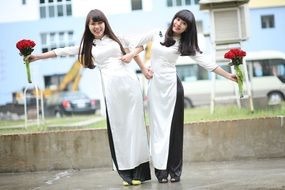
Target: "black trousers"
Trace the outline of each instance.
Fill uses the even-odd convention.
[[[167,165],[167,169],[165,170],[161,170],[155,169],[155,173],[156,177],[160,180],[160,179],[167,178],[170,174],[171,178],[175,178],[180,177],[182,172],[183,156],[183,142],[184,120],[184,90],[181,82],[178,76],[177,77],[177,90],[176,101],[172,120],[170,133],[169,150],[168,160]]]

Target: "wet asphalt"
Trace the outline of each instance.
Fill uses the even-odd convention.
[[[98,168],[75,170],[45,171],[37,172],[15,173],[0,173],[0,189],[3,190],[95,190],[99,189],[114,190],[150,190],[154,189],[169,190],[243,190],[285,190],[285,158],[277,158],[275,159],[245,160],[212,162],[202,162],[184,163],[181,181],[177,183],[170,183],[162,184],[158,183],[153,173],[153,167],[152,170],[152,179],[140,185],[126,187],[122,185],[122,181],[118,174],[110,168]]]

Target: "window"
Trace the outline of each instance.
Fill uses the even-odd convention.
[[[72,8],[71,4],[67,4],[66,7],[66,14],[67,16],[71,16],[72,14]]]
[[[53,74],[55,75],[50,75],[44,76],[44,80],[45,88],[51,88],[55,86],[59,86],[61,82],[62,81],[63,81],[65,74]],[[48,100],[49,102],[56,101],[56,98],[57,100],[58,96],[53,96],[49,99]]]
[[[58,13],[58,17],[59,17],[63,16],[64,12],[63,11],[63,5],[58,5],[57,8],[58,12],[56,13]]]
[[[167,2],[166,2],[168,7],[179,6],[188,5],[195,4],[199,4],[199,0],[167,0]]]
[[[196,28],[198,33],[203,33],[203,22],[198,20],[198,22],[196,19]]]
[[[142,0],[132,0],[131,3],[132,10],[142,10]]]
[[[283,77],[284,80],[285,76],[285,61],[280,59],[269,59],[265,60],[258,60],[250,61],[250,65],[251,63],[253,66],[253,76],[255,77],[274,76]]]
[[[263,15],[265,16],[261,16],[261,27],[264,28],[273,28],[275,27],[274,16],[275,15]]]
[[[66,40],[70,43],[67,45],[71,46],[74,45],[73,42],[74,44],[73,39],[73,33],[74,35],[73,31],[69,31],[67,35],[68,35],[68,40]]]
[[[54,6],[50,6],[48,7],[49,11],[49,17],[54,17],[55,15],[55,13]]]
[[[67,46],[72,46],[75,44],[74,41],[73,36],[74,38],[74,32],[72,31],[58,31],[60,32],[56,32],[42,33],[40,34],[42,47],[42,51],[43,53],[57,48],[61,48]]]
[[[65,33],[63,32],[59,32],[59,37],[58,35],[59,39],[58,38],[59,41],[59,47],[62,48],[65,46]]]
[[[46,11],[45,7],[40,7],[40,18],[46,18]]]
[[[171,0],[167,0],[167,5],[168,7],[172,7],[173,5],[173,1]]]
[[[190,65],[178,65],[176,66],[177,70],[177,74],[183,83],[184,82],[194,81],[201,80],[208,80],[210,76],[209,72],[197,64],[192,64]]]
[[[182,0],[176,0],[176,4],[177,6],[181,6],[182,4]]]
[[[59,17],[68,16],[72,16],[72,7],[71,0],[40,0],[40,18],[48,18]]]
[[[191,5],[191,0],[185,0],[185,5]]]

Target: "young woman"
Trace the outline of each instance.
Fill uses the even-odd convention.
[[[143,99],[138,78],[132,68],[120,59],[126,53],[128,46],[126,39],[119,38],[114,34],[104,13],[96,9],[90,11],[87,16],[85,25],[85,29],[79,48],[78,46],[61,48],[37,55],[32,55],[27,58],[31,61],[59,56],[74,55],[78,55],[78,58],[83,66],[92,69],[97,66],[101,72],[103,93],[105,97],[105,101],[107,114],[107,126],[111,155],[116,169],[123,180],[123,185],[138,185],[142,182],[150,179],[149,154],[146,129],[145,127],[143,109]],[[139,62],[140,60],[138,57],[134,59]]]
[[[165,33],[159,30],[151,32],[141,37],[135,45],[135,51],[124,56],[123,60],[128,61],[135,55],[142,51],[142,47],[148,43],[152,42],[151,59],[151,71],[142,65],[140,67],[147,78],[151,78],[148,91],[149,103],[150,131],[150,147],[152,160],[155,170],[155,174],[159,182],[164,183],[168,182],[168,177],[170,174],[170,182],[179,182],[182,170],[183,136],[184,94],[182,85],[176,73],[175,63],[179,56],[189,56],[193,59],[200,65],[206,69],[222,76],[232,81],[236,81],[236,76],[227,72],[216,64],[210,62],[203,56],[198,44],[195,18],[192,12],[188,10],[181,10],[175,14],[168,29]]]

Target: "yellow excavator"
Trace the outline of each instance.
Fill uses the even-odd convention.
[[[54,88],[47,88],[42,90],[43,96],[45,98],[47,98],[53,94],[58,92],[67,91],[78,91],[79,83],[80,83],[81,75],[83,67],[82,66],[78,60],[76,60],[70,69],[64,76],[63,80]],[[15,104],[23,104],[24,102],[24,89],[22,91],[14,92],[13,92],[12,96],[14,105]],[[32,96],[36,96],[36,90],[34,89],[32,89],[27,91],[27,94],[29,94]]]
[[[78,91],[79,84],[81,77],[82,66],[78,60],[74,62],[74,63],[70,69],[65,75],[63,79],[57,87],[57,88],[53,89],[55,88],[44,89],[43,92],[44,97],[48,97],[54,93],[56,92],[69,91]]]

